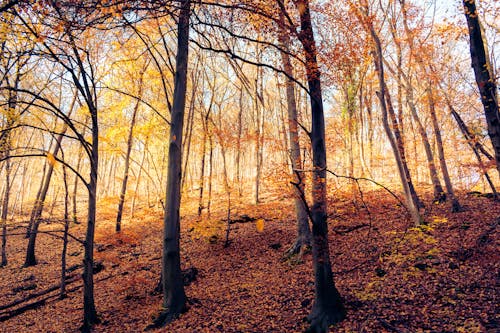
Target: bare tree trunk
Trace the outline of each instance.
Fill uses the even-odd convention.
[[[256,146],[255,150],[256,168],[255,188],[254,199],[255,204],[258,204],[260,201],[259,193],[260,195],[260,182],[262,167],[262,143],[261,139],[264,134],[262,130],[262,124],[264,120],[263,114],[264,112],[264,107],[263,102],[259,108],[259,100],[262,102],[262,96],[259,87],[259,74],[260,70],[258,67],[256,70],[257,72],[255,80],[255,91],[254,106],[256,117]],[[260,55],[261,51],[257,49],[258,58],[257,62],[260,62]]]
[[[148,150],[149,135],[145,138],[144,145],[144,152],[141,160],[137,177],[135,187],[133,194],[132,199],[130,210],[130,215],[132,219],[134,217],[136,201],[139,192],[139,188],[142,174],[143,168],[146,158]]]
[[[152,327],[162,326],[178,317],[186,308],[186,298],[180,264],[180,218],[179,214],[181,191],[180,185],[182,172],[182,139],[186,97],[188,56],[190,5],[190,0],[181,0],[178,22],[178,45],[176,59],[176,70],[175,74],[173,104],[171,114],[170,136],[166,198],[165,207],[162,264],[162,280],[163,302],[161,312]]]
[[[311,208],[313,261],[315,280],[315,300],[309,317],[310,325],[309,332],[327,332],[328,326],[344,319],[346,313],[339,293],[335,286],[331,267],[328,237],[326,187],[326,159],[325,128],[320,73],[317,58],[317,52],[311,20],[309,5],[309,0],[296,0],[296,6],[299,12],[301,29],[298,36],[303,47],[306,64],[306,74],[308,83],[311,108],[311,131],[310,135],[313,157],[313,171],[312,192],[313,204]]]
[[[487,123],[488,132],[495,154],[495,158],[497,169],[500,175],[500,116],[498,104],[495,79],[490,73],[490,69],[488,66],[488,62],[478,17],[474,0],[463,0],[463,4],[469,30],[470,42],[470,49],[472,64],[481,99],[484,109],[485,116]]]
[[[210,213],[212,193],[212,188],[213,168],[213,138],[211,134],[209,134],[209,149],[210,147],[209,156],[209,173],[208,192],[207,211],[207,215],[209,219],[210,217]]]
[[[473,151],[478,161],[480,167],[493,193],[495,198],[499,199],[497,192],[493,183],[489,175],[486,170],[485,166],[482,160],[480,152],[482,152],[489,160],[493,160],[493,158],[484,148],[478,141],[473,134],[468,129],[466,125],[461,118],[457,112],[455,111],[448,98],[446,98],[448,108],[450,109],[450,113],[452,114],[463,134],[468,144]]]
[[[11,174],[11,162],[9,158],[10,154],[10,132],[4,139],[4,144],[1,145],[6,148],[4,153],[4,157],[8,159],[5,160],[5,187],[3,195],[2,205],[2,209],[0,219],[2,226],[2,239],[1,258],[1,262],[0,267],[6,266],[8,262],[7,257],[6,251],[7,239],[7,222],[10,193],[11,182],[10,178]]]
[[[417,126],[418,131],[422,139],[423,144],[427,159],[430,177],[432,181],[434,193],[434,201],[440,203],[446,201],[446,196],[440,182],[437,171],[432,150],[427,133],[418,115],[416,107],[414,103],[413,94],[413,89],[410,85],[410,82],[407,82],[406,85],[407,99],[407,103],[409,107],[412,116]]]
[[[125,157],[124,172],[120,194],[115,228],[116,232],[121,232],[121,223],[126,192],[129,174],[130,161],[130,157],[132,149],[133,143],[133,132],[137,117],[137,112],[138,114],[140,100],[142,99],[143,83],[143,77],[145,69],[141,69],[139,80],[138,94],[138,98],[134,107],[127,140],[127,145]]]
[[[58,155],[61,145],[62,140],[67,129],[66,124],[63,129],[61,134],[58,135],[56,139],[54,148],[50,154],[53,156],[52,158],[48,159],[48,165],[47,172],[43,181],[43,185],[39,198],[35,201],[35,205],[33,209],[32,217],[33,221],[28,243],[24,266],[25,267],[36,265],[37,262],[35,254],[36,241],[37,237],[38,229],[41,222],[41,217],[45,201],[51,181],[54,168],[55,164],[53,158]]]
[[[203,210],[203,202],[204,184],[206,157],[206,152],[208,125],[208,121],[206,117],[202,115],[203,134],[202,145],[202,155],[200,175],[199,184],[199,188],[200,190],[199,195],[198,212],[198,216],[201,216],[201,214]]]
[[[297,105],[295,97],[295,84],[291,78],[293,75],[293,69],[289,54],[286,52],[281,52],[281,59],[284,70],[288,77],[286,79],[286,96],[288,116],[288,128],[290,147],[290,153],[289,155],[292,166],[293,180],[298,185],[293,187],[294,195],[294,202],[297,226],[297,237],[293,245],[288,249],[287,254],[290,255],[301,253],[307,247],[311,246],[311,231],[309,225],[309,219],[303,198],[305,198],[304,191],[304,177],[302,169],[302,162],[300,152],[301,150],[298,129],[298,124]],[[280,42],[285,50],[288,51],[290,43],[290,36],[282,29],[280,29],[279,36]]]
[[[29,238],[31,233],[31,228],[32,230],[34,222],[35,220],[35,216],[37,211],[38,203],[39,202],[41,193],[44,186],[44,182],[42,181],[38,189],[35,200],[34,206],[31,212],[30,219],[27,228],[25,238]],[[42,171],[42,175],[41,179],[45,179],[47,168],[48,163],[46,162],[45,161]]]
[[[243,87],[241,87],[240,90],[239,102],[238,119],[238,134],[237,138],[236,167],[236,176],[238,187],[238,198],[241,199],[243,194],[242,189],[241,165],[240,166],[241,158],[241,147],[242,127],[243,105]]]
[[[448,195],[452,204],[451,212],[458,212],[462,210],[462,208],[458,200],[455,195],[449,174],[447,165],[444,153],[444,149],[442,140],[441,133],[438,122],[435,109],[435,104],[433,90],[431,85],[429,85],[428,90],[429,108],[434,131],[436,140],[438,155],[442,173]]]
[[[59,298],[62,299],[66,297],[66,258],[68,239],[68,234],[70,221],[69,216],[69,191],[67,177],[67,173],[66,166],[63,165],[63,170],[64,194],[65,194],[64,199],[64,224],[63,243],[63,247],[61,255],[61,280],[60,293]]]
[[[380,102],[382,113],[383,126],[392,148],[395,157],[398,170],[404,191],[408,207],[413,221],[415,225],[420,225],[421,219],[418,209],[419,203],[412,194],[411,185],[411,180],[407,178],[409,174],[405,159],[402,155],[402,143],[400,139],[398,141],[398,133],[395,123],[394,114],[389,111],[392,107],[390,100],[385,99],[388,95],[387,88],[385,82],[382,49],[380,40],[371,22],[367,22],[367,27],[375,45],[375,50],[373,53],[374,63],[378,76],[380,89],[377,93]],[[391,114],[391,118],[393,123],[393,129],[391,129],[388,118],[388,114]]]

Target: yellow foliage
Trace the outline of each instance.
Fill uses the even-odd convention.
[[[437,224],[441,223],[445,223],[449,221],[448,220],[446,217],[433,216],[433,222]]]
[[[260,218],[255,221],[255,223],[257,232],[262,232],[264,231],[264,227],[265,221],[263,218]]]

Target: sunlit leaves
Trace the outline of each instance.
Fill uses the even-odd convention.
[[[264,231],[265,221],[263,218],[260,218],[255,221],[255,225],[257,232],[262,232]]]

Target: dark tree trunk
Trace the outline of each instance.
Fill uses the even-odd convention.
[[[447,105],[451,113],[456,121],[464,136],[468,144],[473,151],[478,161],[479,166],[483,173],[493,193],[494,197],[498,199],[498,195],[495,187],[490,177],[485,168],[480,152],[482,152],[490,161],[494,159],[484,148],[478,141],[475,137],[474,134],[469,131],[466,125],[457,112],[455,111],[448,98],[446,98]]]
[[[69,216],[69,192],[66,166],[63,166],[63,170],[64,194],[65,195],[64,200],[64,224],[63,243],[63,247],[61,255],[61,282],[59,298],[62,299],[66,297],[66,258],[68,239],[68,234],[70,221]]]
[[[98,128],[97,109],[91,105],[90,112],[91,112],[92,134],[92,144],[90,160],[90,181],[88,185],[88,210],[86,235],[84,243],[84,268],[82,276],[83,280],[84,312],[82,331],[86,332],[90,331],[91,327],[95,324],[99,322],[94,300],[93,259],[94,237],[95,229],[96,207],[97,184],[98,170],[98,143],[99,133]]]
[[[37,235],[46,198],[51,181],[54,168],[54,164],[49,160],[47,171],[44,178],[32,211],[28,231],[29,238],[25,260],[24,267],[28,267],[37,264],[35,253]],[[56,137],[54,149],[51,154],[55,157],[58,155],[61,148],[61,143],[68,128],[67,124],[64,124],[60,134]],[[73,108],[77,99],[77,94],[75,91],[68,113],[68,117],[72,114]]]
[[[484,109],[488,132],[495,154],[495,158],[497,169],[500,175],[500,118],[495,80],[492,76],[488,67],[487,54],[486,54],[476,7],[474,0],[463,0],[463,4],[469,32],[470,40],[470,49],[472,64],[481,99]]]
[[[189,34],[190,0],[181,0],[180,5],[180,11],[178,23],[178,48],[177,48],[173,103],[171,115],[170,138],[168,164],[167,185],[165,207],[163,245],[162,268],[162,283],[163,299],[162,310],[152,326],[155,327],[162,326],[175,319],[186,310],[186,300],[180,263],[180,214],[179,216],[181,190],[182,140],[187,83],[188,50]]]
[[[312,310],[308,318],[311,323],[308,332],[328,332],[328,326],[343,320],[346,314],[339,292],[335,287],[331,265],[328,238],[326,187],[326,160],[325,127],[319,66],[317,62],[317,53],[311,21],[309,2],[305,0],[296,0],[296,5],[299,11],[301,27],[299,38],[304,50],[306,61],[306,70],[311,106],[311,141],[313,157],[313,173],[312,192],[313,204],[311,208],[313,261],[315,280],[315,298]]]
[[[32,226],[29,232],[29,238],[25,260],[24,267],[34,266],[37,263],[35,254],[36,242],[38,231],[41,221],[41,217],[45,201],[51,181],[54,168],[54,161],[49,160],[47,172],[43,181],[43,186],[40,192],[40,196],[35,202],[32,214],[31,213],[32,222],[29,223],[33,225]],[[59,152],[64,134],[68,126],[64,126],[62,133],[57,137],[55,142],[55,146],[51,154],[55,157]]]
[[[288,116],[288,128],[290,147],[290,158],[294,182],[297,184],[294,188],[294,202],[297,225],[297,239],[287,252],[288,255],[293,255],[302,252],[305,248],[311,246],[311,231],[309,225],[309,219],[303,198],[305,198],[304,191],[304,186],[301,155],[300,154],[300,143],[298,129],[297,105],[295,97],[295,84],[291,78],[293,75],[293,69],[289,54],[286,52],[281,52],[281,58],[283,67],[285,72],[288,76],[286,79],[286,96]],[[290,39],[284,29],[280,29],[279,36],[280,42],[285,50],[288,51],[290,43]]]

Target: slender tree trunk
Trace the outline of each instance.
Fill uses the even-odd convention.
[[[33,219],[32,226],[30,232],[24,266],[25,267],[36,265],[37,262],[35,254],[36,242],[38,231],[39,226],[41,222],[41,217],[45,201],[51,181],[55,163],[53,159],[56,155],[57,156],[60,150],[62,140],[67,129],[66,124],[63,129],[61,134],[56,137],[54,148],[50,154],[54,156],[48,159],[48,165],[47,172],[43,181],[43,186],[40,192],[40,195],[36,201],[33,209],[32,218]]]
[[[493,161],[494,157],[490,154],[480,142],[478,138],[474,134],[474,133],[470,131],[465,123],[459,114],[455,110],[452,106],[451,102],[447,101],[448,108],[450,109],[450,112],[456,121],[459,128],[467,141],[471,147],[471,148],[475,148],[478,152],[482,153],[488,160]]]
[[[207,130],[208,125],[205,121],[205,117],[202,116],[203,126],[202,152],[201,166],[199,184],[199,188],[200,190],[199,195],[198,212],[198,216],[201,216],[201,214],[203,210],[203,198],[204,186],[205,180],[204,182],[205,172],[206,150],[207,133],[208,129]]]
[[[461,207],[454,193],[445,159],[440,128],[438,123],[435,109],[435,105],[432,87],[433,83],[429,76],[428,78],[429,84],[427,91],[427,93],[432,124],[436,140],[439,161],[448,195],[452,203],[452,211],[457,212],[461,210]],[[399,0],[402,9],[403,19],[403,24],[410,47],[411,52],[414,49],[413,44],[414,39],[407,20],[407,11],[405,7],[405,0]],[[427,68],[422,58],[418,53],[415,57],[421,71],[425,73]],[[436,186],[435,184],[435,198],[436,196]],[[407,86],[410,90],[411,87]],[[440,183],[438,187],[441,187]]]
[[[287,252],[290,255],[301,253],[306,247],[311,246],[311,231],[309,225],[309,219],[303,198],[305,198],[304,191],[304,177],[302,169],[302,162],[300,152],[301,150],[298,129],[298,124],[297,105],[295,97],[295,84],[291,78],[293,75],[293,69],[289,54],[286,52],[281,52],[281,59],[284,70],[288,77],[286,79],[286,96],[288,115],[288,128],[290,147],[290,153],[289,155],[292,166],[292,176],[296,185],[293,190],[294,192],[294,202],[297,226],[297,237],[294,243]],[[290,43],[290,37],[284,30],[280,29],[280,42],[285,50],[288,51]]]
[[[488,132],[495,154],[495,158],[497,169],[500,175],[500,116],[496,89],[495,78],[491,75],[483,40],[477,11],[474,0],[463,0],[463,4],[468,26],[470,39],[470,49],[472,64],[481,99],[484,109]]]
[[[493,183],[490,177],[482,160],[480,152],[482,152],[490,161],[494,159],[484,148],[478,141],[473,134],[468,129],[466,125],[463,121],[459,115],[454,109],[449,100],[450,99],[446,99],[448,108],[450,109],[450,113],[452,114],[463,134],[468,144],[473,151],[478,161],[479,166],[485,177],[493,193],[495,198],[499,199],[497,192]]]
[[[241,165],[241,151],[242,129],[243,106],[243,86],[240,89],[239,101],[238,120],[238,129],[236,159],[236,176],[238,187],[238,198],[241,199],[242,197],[242,188]]]
[[[39,204],[40,196],[42,192],[44,186],[44,182],[42,180],[39,187],[37,192],[35,201],[34,206],[31,212],[30,218],[26,232],[25,238],[29,238],[31,234],[31,230],[33,226],[35,220],[35,216],[37,212],[37,208]],[[46,162],[45,162],[42,170],[42,174],[41,179],[45,179],[47,168],[48,163]]]
[[[418,131],[422,139],[422,143],[426,154],[428,164],[429,172],[433,186],[434,194],[434,201],[440,203],[446,201],[446,196],[440,182],[438,175],[436,166],[434,162],[434,158],[430,142],[426,130],[422,124],[417,111],[416,107],[414,103],[413,94],[413,88],[411,87],[409,82],[406,83],[407,102],[412,116],[417,126]]]
[[[133,132],[136,121],[139,108],[139,103],[142,98],[143,84],[143,80],[144,70],[141,70],[140,75],[139,81],[139,85],[138,98],[134,107],[127,140],[127,147],[125,156],[124,169],[124,174],[120,194],[117,214],[116,223],[116,232],[121,232],[121,223],[126,192],[129,174],[130,161],[130,157],[132,149],[133,143]]]
[[[429,109],[435,135],[438,154],[440,165],[448,195],[452,204],[451,212],[458,212],[462,210],[462,208],[458,200],[455,195],[449,174],[447,165],[444,153],[444,149],[440,130],[435,108],[435,104],[433,90],[431,85],[429,85],[428,89]]]
[[[61,255],[61,282],[59,298],[62,299],[66,297],[66,258],[68,239],[68,234],[70,221],[69,216],[69,192],[66,166],[63,166],[63,178],[65,195],[64,198],[64,224],[63,243],[63,247]]]
[[[262,98],[260,94],[259,87],[259,68],[256,69],[257,72],[255,80],[255,91],[254,106],[256,117],[256,146],[255,150],[256,168],[255,188],[254,199],[255,204],[258,204],[260,201],[259,193],[260,195],[260,182],[262,167],[262,150],[261,137],[264,135],[261,130],[263,119],[263,105],[259,106],[259,98]],[[258,62],[260,62],[260,52],[261,51],[257,50],[258,56]]]
[[[186,308],[186,300],[180,263],[180,218],[179,214],[181,191],[182,140],[187,84],[188,49],[189,35],[190,0],[180,0],[180,12],[178,22],[178,45],[176,59],[176,70],[175,74],[173,103],[171,117],[170,136],[166,198],[164,221],[163,250],[162,263],[162,283],[163,299],[162,310],[159,316],[155,321],[154,327],[162,326],[178,317]]]
[[[296,5],[299,11],[301,28],[299,38],[304,50],[304,55],[306,59],[306,74],[308,83],[311,108],[311,130],[310,134],[313,158],[313,171],[312,192],[313,204],[311,208],[313,261],[315,280],[315,300],[310,314],[308,318],[311,323],[308,332],[327,332],[328,326],[344,319],[345,315],[345,310],[339,293],[335,286],[331,267],[328,237],[326,187],[326,159],[325,128],[320,73],[317,58],[317,54],[310,14],[309,1],[305,0],[297,0]]]
[[[144,145],[144,152],[141,160],[137,177],[134,191],[133,192],[132,200],[130,210],[130,215],[132,219],[134,216],[135,210],[136,200],[138,196],[141,178],[142,177],[142,173],[148,150],[149,135],[145,138]]]
[[[10,178],[11,174],[11,162],[9,158],[10,154],[10,133],[8,133],[6,137],[2,146],[7,147],[3,156],[7,158],[5,161],[5,187],[3,195],[2,205],[2,209],[0,219],[2,226],[2,239],[1,258],[1,262],[0,267],[6,266],[8,262],[7,257],[6,251],[7,239],[7,222],[10,193],[11,182]]]
[[[398,170],[404,191],[408,207],[413,221],[415,225],[420,225],[421,219],[418,209],[418,202],[412,194],[411,187],[411,181],[408,176],[406,161],[401,154],[401,140],[398,140],[398,131],[392,132],[397,129],[394,125],[394,118],[392,113],[393,130],[391,128],[388,118],[389,111],[392,107],[389,100],[385,98],[389,96],[385,82],[383,60],[381,43],[379,38],[375,31],[374,27],[371,23],[367,23],[369,31],[375,45],[375,50],[373,54],[374,62],[379,81],[379,90],[377,93],[380,102],[382,113],[383,126],[392,148],[395,157]]]
[[[207,210],[207,214],[208,218],[210,218],[211,208],[212,188],[213,170],[213,149],[214,151],[213,142],[213,138],[211,134],[209,134],[209,149],[210,147],[209,154],[209,172],[208,191]]]

